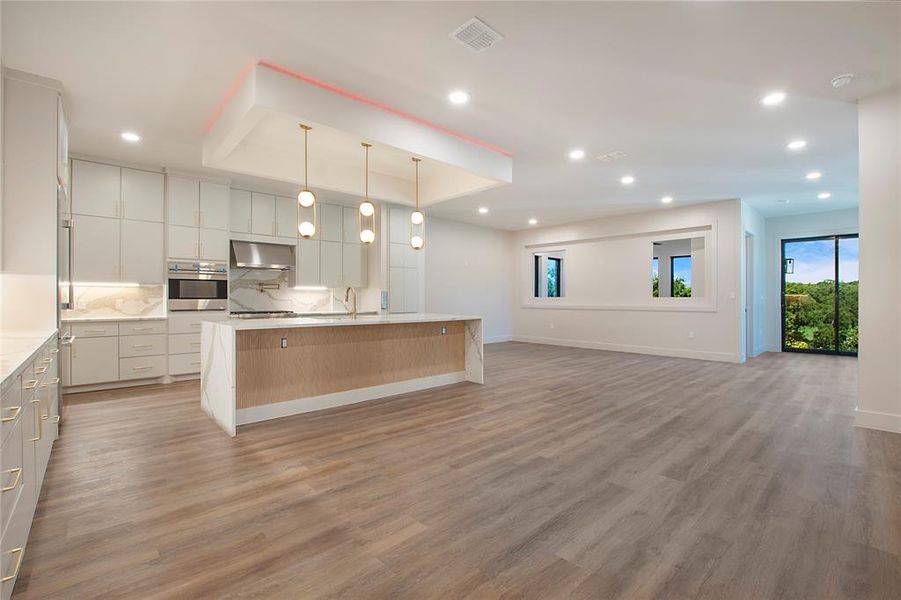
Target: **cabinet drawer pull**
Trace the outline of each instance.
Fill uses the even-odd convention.
[[[49,351],[53,354],[58,354],[59,352],[59,348],[53,348]]]
[[[151,348],[154,346],[151,344],[133,344],[132,346],[134,349]]]
[[[38,426],[38,435],[34,438],[30,438],[30,441],[36,442],[42,440],[42,424],[43,420],[41,417],[41,413],[40,409],[41,399],[36,399],[31,401],[34,404],[38,404],[35,410],[35,414],[38,418],[36,419]]]
[[[106,329],[85,329],[84,332],[87,333],[100,333],[98,334],[106,333]]]
[[[147,370],[154,368],[151,366],[139,366],[135,367],[132,367],[133,372],[134,371],[138,371]]]
[[[42,359],[42,362],[46,364],[50,364],[52,363],[54,359],[49,357],[47,358]]]
[[[201,323],[189,323],[188,326],[191,327],[195,327],[197,328],[201,327]]]
[[[55,377],[49,382],[42,385],[47,386],[51,386],[60,383],[60,379],[59,377]]]
[[[16,548],[6,553],[10,555],[18,554],[18,557],[13,573],[9,575],[1,577],[0,581],[5,582],[13,580],[17,577],[22,564],[23,554],[24,548],[20,547],[21,548]]]
[[[46,372],[47,368],[48,367],[36,367],[33,371],[37,374],[42,374]]]
[[[26,390],[33,390],[37,387],[38,383],[38,380],[27,380],[23,385],[23,389]]]
[[[199,361],[192,361],[189,363],[193,366],[200,366],[201,364],[201,362]]]
[[[152,331],[153,327],[134,327],[133,326],[132,331],[137,332],[141,332]]]
[[[197,347],[201,346],[201,342],[191,342],[190,345],[193,346],[197,346]]]
[[[61,416],[59,415],[54,415],[53,417],[53,421],[56,425],[57,424],[60,422],[61,418]]]
[[[15,473],[15,477],[13,482],[11,485],[0,488],[0,492],[5,492],[14,490],[19,484],[21,477],[22,472],[22,468],[15,468],[2,472],[9,474]]]
[[[0,423],[5,423],[14,421],[17,418],[21,411],[22,406],[9,407],[12,412],[12,415],[7,417],[0,418]]]

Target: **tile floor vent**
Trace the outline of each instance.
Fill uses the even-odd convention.
[[[451,38],[456,40],[474,52],[481,52],[489,48],[497,42],[504,38],[501,34],[476,17],[475,16],[450,34]]]
[[[596,156],[596,160],[607,163],[612,162],[626,158],[626,154],[624,152],[617,150],[609,152]]]

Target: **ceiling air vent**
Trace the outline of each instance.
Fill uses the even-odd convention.
[[[473,17],[450,34],[451,37],[475,52],[481,52],[489,48],[497,42],[503,39],[502,35],[490,27],[484,22],[477,18]]]
[[[608,163],[623,159],[627,156],[623,151],[616,150],[596,156],[596,159],[602,162]]]

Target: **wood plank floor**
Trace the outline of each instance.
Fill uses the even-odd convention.
[[[770,354],[741,365],[514,343],[487,346],[486,385],[464,384],[246,427],[231,440],[200,412],[196,383],[70,396],[62,436],[53,452],[16,593],[16,598],[718,598],[900,598],[901,594],[901,436],[853,427],[857,360],[843,357]]]

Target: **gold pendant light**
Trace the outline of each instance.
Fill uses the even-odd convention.
[[[370,201],[368,193],[369,165],[369,149],[372,145],[364,142],[362,146],[364,149],[364,198],[360,205],[358,210],[359,226],[359,233],[360,241],[365,244],[372,244],[375,239],[375,209],[374,204]]]
[[[311,127],[300,123],[300,127],[304,133],[304,186],[297,196],[298,206],[297,210],[298,232],[303,239],[310,239],[316,234],[316,199],[314,193],[308,189],[308,133]]]
[[[410,244],[413,249],[420,250],[424,247],[424,213],[420,210],[419,203],[419,164],[422,160],[414,157],[412,160],[415,166],[415,210],[410,214],[411,230]]]

